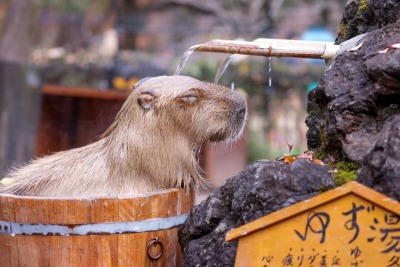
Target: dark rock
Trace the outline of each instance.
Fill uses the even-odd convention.
[[[341,43],[346,40],[350,39],[360,34],[372,31],[392,23],[398,22],[400,18],[400,2],[397,0],[349,0],[346,4],[344,13],[339,27],[340,31],[336,41],[337,43]]]
[[[378,136],[372,149],[364,159],[362,168],[359,173],[357,181],[397,200],[400,201],[400,123],[400,115],[396,115],[387,120]]]
[[[365,64],[369,76],[380,85],[391,88],[396,88],[400,91],[400,49],[400,34],[394,34],[394,35],[386,39],[386,47],[381,47],[384,48],[377,53],[374,51],[368,51],[365,56],[366,59]],[[392,44],[396,44],[398,47],[393,47]],[[397,26],[400,27],[400,24]]]
[[[390,45],[399,43],[400,37],[400,24],[391,24],[371,32],[358,42],[363,44],[356,50],[343,52],[332,60],[315,91],[308,97],[309,101],[307,124],[310,128],[307,137],[309,148],[314,150],[319,142],[321,154],[339,155],[344,158],[360,164],[374,142],[377,134],[388,117],[399,111],[400,91],[398,84],[400,80],[400,48],[391,48],[386,53],[382,52]],[[315,133],[319,133],[319,141]]]
[[[306,160],[298,160],[290,165],[281,162],[267,161],[258,161],[249,166],[238,175],[230,179],[212,195],[193,209],[179,232],[179,240],[184,256],[184,266],[233,266],[236,254],[237,242],[225,242],[225,234],[232,229],[261,217],[265,215],[311,197],[334,186],[331,177],[326,167],[311,163]]]

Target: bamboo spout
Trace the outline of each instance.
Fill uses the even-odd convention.
[[[205,43],[194,46],[192,51],[215,52],[233,54],[251,55],[273,57],[291,57],[304,58],[325,59],[329,59],[335,56],[341,45],[336,45],[332,42],[309,41],[281,39],[272,39],[260,38],[253,41],[222,40],[218,39],[209,41]]]

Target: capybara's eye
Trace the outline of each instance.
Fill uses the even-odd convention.
[[[197,89],[193,89],[189,90],[180,96],[179,97],[180,101],[182,101],[188,104],[192,104],[196,102],[200,98],[200,94]]]
[[[181,99],[189,103],[190,104],[191,104],[198,100],[199,99],[198,96],[194,95],[185,95],[187,96],[183,96]]]

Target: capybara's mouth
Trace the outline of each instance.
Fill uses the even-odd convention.
[[[242,134],[245,123],[245,117],[241,117],[243,118],[235,118],[235,123],[231,125],[231,127],[227,129],[222,129],[210,136],[209,141],[212,142],[218,142],[223,141],[229,139],[233,140],[240,136]]]
[[[210,142],[217,142],[222,141],[228,138],[229,134],[227,131],[222,131],[222,130],[212,135],[209,139]]]

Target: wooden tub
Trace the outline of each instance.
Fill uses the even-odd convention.
[[[25,197],[9,195],[0,195],[0,266],[52,266],[174,266],[182,266],[182,258],[177,236],[177,226],[185,220],[187,214],[194,205],[194,190],[187,192],[182,189],[170,189],[137,197],[72,199],[64,198]]]

